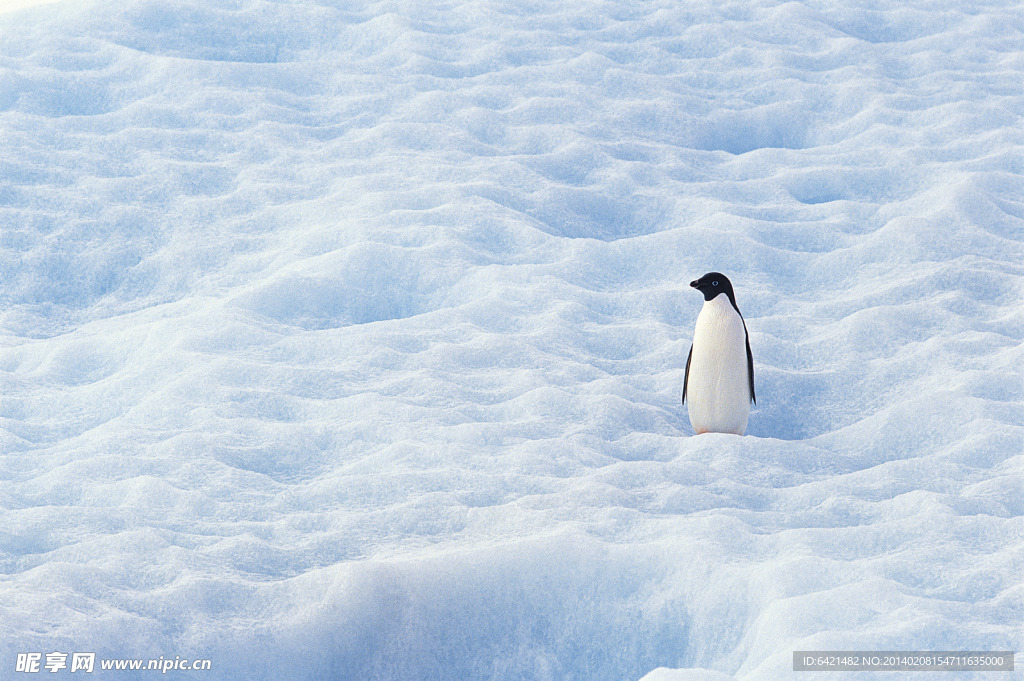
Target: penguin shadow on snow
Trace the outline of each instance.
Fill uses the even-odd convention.
[[[694,434],[727,433],[785,440],[803,440],[834,430],[840,416],[829,406],[834,404],[841,378],[833,373],[813,373],[786,370],[764,365],[755,366],[756,343],[751,347],[749,332],[737,302],[730,280],[720,272],[710,272],[689,284],[704,296],[704,302],[696,322],[684,377],[682,403],[686,408]]]
[[[835,429],[827,407],[832,401],[829,378],[824,375],[796,377],[787,372],[768,367],[757,367],[757,387],[760,400],[758,405],[752,412],[746,435],[784,440],[806,440]]]

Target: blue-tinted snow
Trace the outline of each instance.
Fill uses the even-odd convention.
[[[15,652],[94,651],[101,657],[209,657],[215,679],[789,679],[793,650],[1021,650],[1024,615],[1024,124],[1024,16],[1018,2],[430,2],[105,0],[66,2],[0,15],[0,671],[13,674]],[[751,334],[759,398],[746,436],[693,435],[679,399],[690,334],[702,300],[686,283],[712,268],[730,275]]]

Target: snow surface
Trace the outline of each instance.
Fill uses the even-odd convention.
[[[93,651],[100,658],[210,658],[209,679],[844,679],[850,674],[792,673],[793,650],[1024,650],[1024,11],[1016,0],[649,1],[86,0],[0,13],[0,676],[13,675],[16,652]],[[758,398],[746,436],[693,435],[679,397],[699,297],[686,283],[711,269],[731,277],[752,338]],[[948,679],[1022,679],[1019,672],[950,674]]]
[[[25,9],[31,7],[57,2],[57,0],[0,0],[0,13],[9,12]]]

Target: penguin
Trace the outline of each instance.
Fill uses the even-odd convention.
[[[743,435],[747,425],[751,402],[755,403],[753,360],[745,322],[736,304],[734,292],[730,280],[719,272],[710,272],[689,284],[704,295],[704,303],[696,321],[691,349],[687,360],[682,397],[684,405],[689,395],[688,414],[695,433],[719,432]]]

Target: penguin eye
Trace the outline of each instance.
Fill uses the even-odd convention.
[[[713,281],[712,285],[716,287],[720,284],[719,283],[718,281]]]

